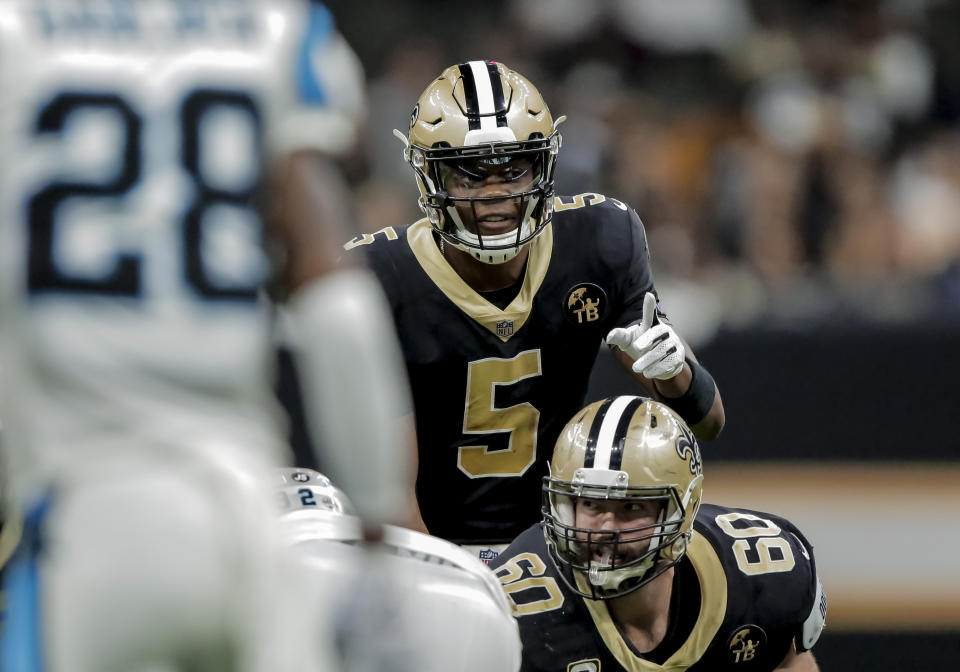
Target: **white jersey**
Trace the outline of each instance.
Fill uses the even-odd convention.
[[[361,537],[358,518],[303,506],[282,516],[281,530],[299,552],[303,571],[298,599],[306,599],[319,614],[314,615],[318,622],[332,618],[333,627],[316,629],[334,638],[345,660],[335,661],[347,672],[355,670],[384,670],[430,672],[478,672],[491,670],[514,672],[520,667],[521,651],[518,629],[508,602],[493,572],[472,554],[442,539],[386,524],[379,552],[365,553],[353,543]],[[326,649],[335,649],[330,641]]]
[[[254,452],[257,460],[285,461],[281,430],[271,393],[270,319],[260,289],[270,270],[262,245],[263,222],[255,207],[263,166],[270,157],[300,147],[336,152],[351,143],[361,103],[362,79],[355,56],[333,29],[327,10],[302,0],[0,0],[0,335],[0,397],[14,496],[23,497],[74,465],[118,451],[162,451],[198,441]]]

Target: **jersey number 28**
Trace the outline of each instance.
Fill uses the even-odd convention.
[[[143,249],[131,249],[119,243],[107,270],[98,273],[73,271],[58,262],[58,249],[70,247],[62,242],[71,223],[69,203],[97,202],[122,210],[124,197],[132,196],[147,168],[165,170],[150,163],[150,157],[145,155],[145,128],[152,124],[176,127],[180,135],[171,134],[170,142],[178,142],[180,169],[176,174],[186,176],[192,188],[178,225],[181,244],[181,264],[184,283],[197,299],[253,301],[261,275],[218,283],[203,257],[204,221],[214,208],[226,208],[256,222],[257,236],[262,235],[260,220],[252,207],[259,178],[259,156],[248,157],[251,166],[239,184],[224,184],[204,160],[203,128],[213,113],[227,112],[247,125],[258,151],[262,132],[260,113],[249,94],[233,90],[194,89],[181,98],[176,119],[146,119],[125,99],[113,92],[67,91],[58,94],[40,108],[33,130],[38,139],[62,135],[58,142],[66,144],[70,120],[91,114],[120,132],[120,141],[115,149],[114,172],[108,176],[54,179],[41,187],[26,203],[29,231],[27,288],[30,294],[65,293],[130,298],[141,298],[144,288]],[[104,172],[91,169],[92,176]]]

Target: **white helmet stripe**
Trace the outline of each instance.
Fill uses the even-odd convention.
[[[478,111],[480,115],[481,130],[497,129],[496,111],[490,74],[485,61],[471,61],[468,65],[472,71],[477,95]]]
[[[613,441],[616,434],[616,430],[625,411],[635,397],[631,396],[620,396],[614,399],[603,418],[596,444],[596,450],[593,468],[598,469],[610,469],[611,456],[613,451]]]

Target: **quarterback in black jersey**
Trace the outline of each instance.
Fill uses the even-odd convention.
[[[552,180],[561,137],[545,103],[528,79],[496,62],[476,61],[450,67],[424,91],[411,116],[409,136],[396,132],[405,144],[404,156],[415,171],[425,218],[407,227],[385,229],[349,241],[346,250],[363,250],[389,297],[413,391],[419,465],[416,497],[428,532],[462,544],[505,544],[536,520],[537,503],[550,449],[569,416],[582,406],[599,345],[606,338],[646,390],[675,407],[701,438],[713,438],[723,426],[723,406],[713,381],[659,311],[643,225],[635,212],[623,202],[595,193],[555,197]]]
[[[702,468],[696,439],[680,418],[664,404],[640,397],[622,396],[595,402],[576,414],[561,432],[543,488],[542,522],[521,534],[491,565],[512,602],[523,642],[523,671],[568,672],[691,670],[768,672],[773,670],[818,671],[811,651],[825,622],[826,598],[817,574],[811,545],[789,521],[772,514],[701,503]]]

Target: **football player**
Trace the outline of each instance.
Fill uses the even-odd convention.
[[[353,239],[344,247],[365,251],[390,300],[413,390],[419,465],[417,491],[420,512],[430,534],[475,547],[488,558],[535,520],[541,479],[560,428],[583,403],[593,362],[604,338],[649,394],[665,399],[705,440],[716,436],[724,423],[723,406],[714,382],[661,313],[651,274],[644,227],[632,207],[597,193],[555,196],[553,171],[562,145],[558,125],[537,89],[522,75],[494,61],[474,61],[449,67],[427,87],[412,110],[408,133],[395,132],[405,145],[403,156],[415,173],[424,219],[401,229],[388,228]]]
[[[517,625],[501,587],[487,567],[469,552],[441,539],[386,524],[377,554],[362,555],[356,544],[362,532],[348,499],[321,474],[307,469],[286,469],[281,472],[282,486],[277,490],[284,534],[299,553],[300,591],[297,597],[311,620],[335,619],[337,628],[318,627],[318,633],[334,633],[344,658],[331,660],[335,668],[346,670],[388,670],[418,672],[514,672],[519,669],[521,654]]]
[[[405,408],[403,367],[383,293],[370,272],[335,266],[346,231],[343,181],[330,159],[353,141],[362,105],[362,71],[324,6],[304,0],[140,0],[0,0],[0,364],[0,407],[12,500],[24,521],[21,542],[6,572],[7,620],[0,649],[3,672],[43,669],[101,672],[153,669],[286,670],[303,664],[295,644],[273,624],[280,546],[265,473],[289,459],[272,389],[271,308],[263,299],[267,278],[289,299],[311,417],[321,422],[327,463],[348,490],[365,485],[359,508],[374,530],[401,510],[408,491],[391,421],[397,408]]]
[[[772,514],[701,503],[703,469],[696,439],[678,414],[662,403],[640,397],[622,396],[594,402],[575,415],[561,432],[543,486],[542,522],[521,534],[492,565],[512,603],[523,641],[523,670],[566,670],[581,672],[605,670],[818,670],[811,651],[825,622],[826,598],[816,570],[812,546],[791,522]]]

